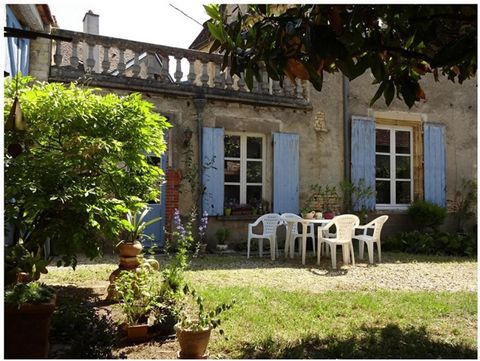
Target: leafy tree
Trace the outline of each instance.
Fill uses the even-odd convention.
[[[233,75],[244,71],[246,83],[251,87],[254,75],[259,78],[259,68],[264,67],[272,79],[283,81],[285,74],[291,79],[299,78],[310,81],[319,92],[322,88],[324,73],[341,72],[350,79],[354,79],[370,69],[379,87],[372,100],[371,105],[383,95],[388,106],[396,96],[402,99],[409,108],[417,101],[426,97],[418,81],[427,73],[432,73],[438,82],[439,73],[445,74],[449,80],[461,82],[475,76],[477,64],[477,5],[330,5],[316,4],[312,5],[245,5],[227,7],[215,5],[205,6],[206,11],[211,18],[205,24],[214,40],[210,52],[219,51],[224,54],[224,67],[229,66]]]
[[[153,111],[153,104],[143,100],[138,93],[122,97],[111,93],[101,94],[99,90],[86,88],[76,84],[69,84],[32,82],[32,78],[24,77],[17,80],[6,79],[4,116],[7,121],[16,93],[27,124],[26,132],[5,131],[5,224],[14,225],[14,246],[6,253],[7,267],[12,272],[24,271],[32,274],[39,273],[38,265],[44,269],[46,263],[41,263],[39,256],[47,239],[52,242],[56,253],[63,256],[59,264],[75,266],[77,253],[81,252],[92,258],[100,255],[104,241],[114,241],[121,230],[128,226],[124,214],[129,210],[135,211],[151,200],[158,199],[162,170],[148,163],[146,154],[160,156],[165,150],[163,132],[170,126],[164,117]]]

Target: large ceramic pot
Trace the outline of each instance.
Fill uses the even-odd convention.
[[[54,296],[48,303],[15,305],[5,304],[5,358],[20,358],[24,359],[29,358],[37,359],[42,358],[48,358],[49,346],[49,337],[51,318],[56,306],[56,297]]]
[[[121,258],[122,257],[135,257],[140,254],[143,248],[142,244],[138,241],[132,242],[134,243],[122,241],[117,245],[117,250]]]
[[[211,328],[207,328],[199,331],[195,331],[186,329],[182,329],[178,324],[175,326],[177,339],[180,345],[180,349],[179,358],[184,359],[202,359],[207,357],[206,352],[210,337],[211,332]]]

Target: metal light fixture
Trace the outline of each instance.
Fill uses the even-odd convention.
[[[184,138],[183,140],[183,144],[185,147],[189,145],[191,141],[193,133],[191,129],[189,128],[185,128],[183,134]]]

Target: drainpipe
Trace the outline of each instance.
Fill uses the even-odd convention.
[[[346,181],[351,182],[351,169],[350,165],[351,161],[351,147],[350,124],[349,101],[349,79],[343,74],[343,85],[342,89],[343,101],[343,112],[344,134],[344,177]]]
[[[198,139],[198,174],[200,185],[200,190],[203,194],[203,163],[202,165],[203,157],[203,139],[202,135],[203,131],[203,114],[206,104],[206,100],[203,91],[197,94],[193,100],[194,105],[196,110]],[[203,214],[203,204],[202,199],[203,198],[199,197],[198,203],[198,209],[201,217]]]

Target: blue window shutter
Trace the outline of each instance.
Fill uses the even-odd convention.
[[[203,177],[202,181],[203,185],[203,192],[202,199],[203,211],[205,211],[210,215],[223,215],[224,203],[224,128],[215,128],[203,127],[202,155]]]
[[[445,207],[446,205],[446,166],[445,143],[445,126],[440,124],[426,123],[424,127],[424,186],[425,200],[432,202],[440,206]]]
[[[369,187],[373,190],[375,190],[375,123],[372,118],[352,116],[351,133],[351,180],[353,184],[357,184],[363,179],[365,187]],[[375,209],[375,194],[371,194],[373,195],[367,199],[363,200],[361,204],[352,200],[358,211],[363,207],[369,209]]]
[[[5,56],[5,69],[12,77],[16,75],[19,70],[24,75],[28,75],[29,51],[30,40],[26,39],[11,37],[5,39],[7,47],[6,48],[7,50]],[[6,22],[8,27],[22,29],[21,25],[11,10],[9,6],[6,6]]]
[[[284,213],[286,212],[299,214],[299,135],[286,133],[273,133],[273,168],[273,213]]]

